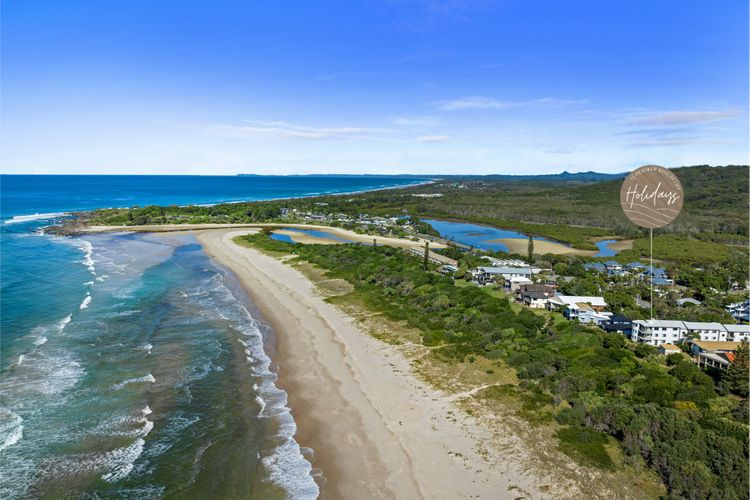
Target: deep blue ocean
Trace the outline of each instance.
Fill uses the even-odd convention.
[[[275,386],[275,369],[268,354],[273,350],[273,336],[230,272],[214,265],[191,236],[126,234],[104,234],[81,237],[58,237],[45,234],[44,228],[65,212],[95,208],[155,204],[200,204],[357,191],[416,183],[427,179],[389,177],[327,176],[303,177],[89,176],[0,176],[0,494],[0,498],[316,498],[320,479],[309,459],[315,450],[302,450],[293,439],[296,425],[286,405],[286,394]]]

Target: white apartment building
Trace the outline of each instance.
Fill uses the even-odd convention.
[[[726,328],[722,324],[714,322],[691,322],[685,321],[684,324],[689,335],[699,335],[701,340],[710,341],[727,341],[727,333]]]
[[[727,332],[727,341],[740,342],[744,339],[750,341],[750,325],[746,324],[741,325],[723,325]]]
[[[633,341],[645,343],[656,346],[668,343],[674,344],[683,341],[688,335],[692,337],[696,336],[702,341],[713,341],[718,342],[733,341],[738,342],[744,339],[750,340],[750,325],[725,325],[713,322],[694,322],[670,320],[633,320],[633,333],[631,337]]]
[[[633,332],[631,337],[632,341],[645,343],[656,346],[663,344],[673,344],[679,342],[684,339],[687,333],[687,329],[682,321],[662,320],[633,320]]]

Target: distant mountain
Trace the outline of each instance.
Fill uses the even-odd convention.
[[[612,180],[621,179],[627,176],[627,172],[611,174],[591,171],[585,172],[571,173],[567,171],[563,171],[562,173],[556,174],[524,175],[495,175],[481,176],[484,178],[496,180],[523,181],[582,182],[593,182],[607,180]]]

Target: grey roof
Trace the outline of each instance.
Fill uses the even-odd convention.
[[[590,269],[601,270],[602,270],[606,269],[604,265],[602,263],[598,262],[593,262],[595,263],[588,263],[584,264],[583,268],[588,270]]]
[[[723,325],[719,323],[715,322],[696,322],[684,321],[685,327],[689,330],[715,330],[724,331],[725,329]]]
[[[608,261],[607,260],[604,264],[609,267],[616,266],[621,266],[621,264],[619,262],[612,260]]]
[[[533,269],[529,268],[498,267],[480,267],[479,269],[486,273],[491,274],[506,274],[529,275],[533,275]]]
[[[735,325],[725,324],[724,327],[727,331],[727,332],[736,333],[750,333],[750,325]]]
[[[631,262],[632,263],[627,264],[627,267],[634,269],[637,269],[646,267],[645,265],[639,262],[635,261]]]
[[[693,298],[683,298],[677,300],[677,304],[679,305],[683,305],[687,303],[693,304],[695,305],[699,305],[702,303],[701,302]]]
[[[678,320],[634,320],[633,323],[641,325],[645,327],[655,327],[678,328],[685,328],[684,323]]]

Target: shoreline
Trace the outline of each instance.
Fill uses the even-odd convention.
[[[291,200],[295,200],[328,196],[341,196],[383,191],[393,189],[403,189],[433,184],[444,179],[436,177],[427,180],[410,184],[402,184],[361,190],[324,193],[317,193],[298,196],[226,201],[222,201],[203,203],[194,203],[183,205],[176,205],[180,207],[198,206],[203,207],[208,207],[226,204],[233,204],[276,201]],[[41,220],[55,217],[70,217],[78,214],[91,212],[97,210],[118,210],[132,208],[128,206],[112,206],[108,207],[103,207],[83,209],[78,209],[60,210],[48,213],[22,214],[17,214],[8,216],[2,215],[2,222],[19,218],[47,215],[51,217],[39,217]],[[0,174],[1,175],[18,175],[16,174]],[[158,206],[170,206],[168,204]]]
[[[313,468],[321,470],[325,480],[323,491],[325,498],[517,498],[520,490],[537,499],[549,496],[535,487],[545,482],[525,467],[522,457],[504,456],[501,464],[491,463],[477,452],[477,446],[492,436],[470,416],[465,414],[458,420],[446,417],[458,409],[452,397],[426,385],[413,375],[410,362],[398,347],[384,343],[361,331],[352,318],[324,300],[314,284],[297,270],[272,257],[234,243],[233,238],[248,231],[226,229],[197,231],[196,237],[209,257],[233,272],[255,305],[274,330],[277,343],[274,362],[278,367],[278,386],[287,392],[289,405],[297,425],[296,439],[301,447],[313,449],[314,455]]]

